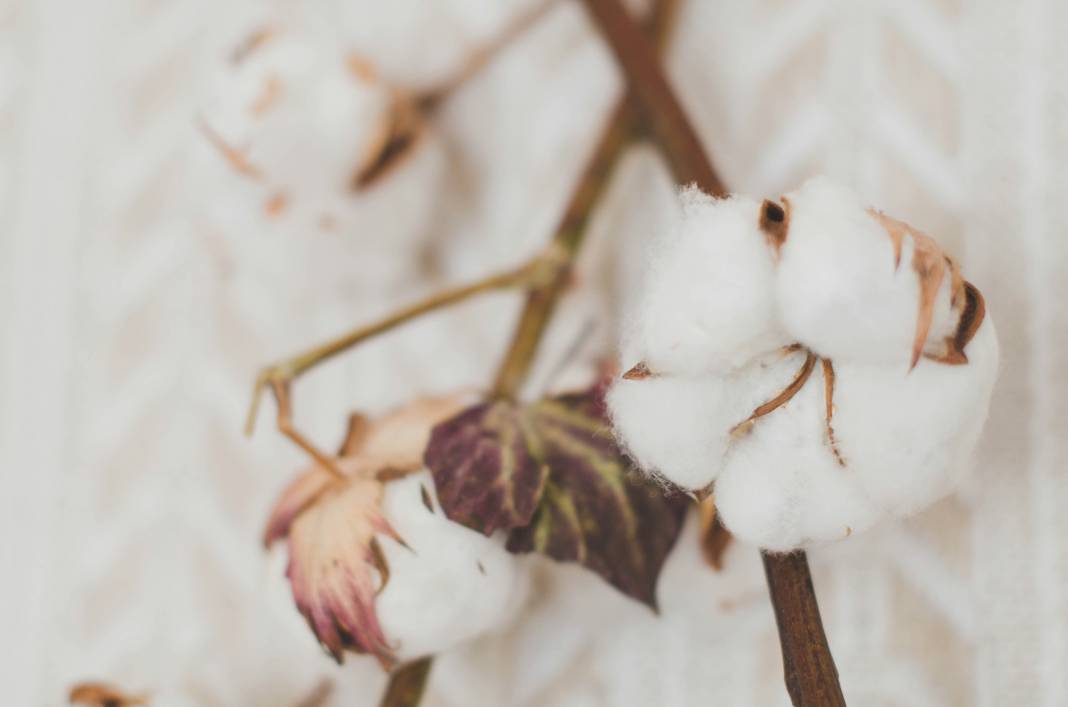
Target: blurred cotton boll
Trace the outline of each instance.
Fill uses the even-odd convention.
[[[371,58],[353,53],[338,36],[320,23],[289,19],[250,25],[229,63],[221,64],[215,87],[201,114],[203,132],[230,168],[229,180],[220,180],[219,206],[234,235],[253,234],[260,246],[268,230],[284,238],[298,239],[303,246],[289,250],[316,265],[320,295],[350,298],[376,282],[352,284],[356,272],[384,285],[410,269],[413,256],[427,242],[445,171],[445,152],[413,96],[384,82]],[[373,258],[381,267],[359,267]]]

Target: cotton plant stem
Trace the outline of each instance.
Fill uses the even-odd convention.
[[[661,149],[676,179],[683,183],[695,182],[703,191],[720,196],[726,191],[663,71],[652,47],[628,16],[618,0],[583,0],[612,49],[625,74],[649,132]],[[783,656],[785,684],[795,707],[837,707],[845,705],[836,670],[822,624],[805,553],[797,552],[787,555],[764,554],[764,563],[771,600],[775,611]]]
[[[550,246],[563,254],[566,266],[559,269],[554,277],[530,291],[508,348],[499,367],[492,390],[496,396],[511,397],[517,395],[531,367],[542,337],[557,304],[569,281],[571,266],[581,247],[594,207],[606,190],[612,171],[639,125],[632,97],[628,92],[614,109],[565,209]],[[392,674],[380,707],[416,707],[419,703],[431,668],[432,658],[428,657],[403,666]],[[658,46],[666,42],[678,0],[656,0],[646,28]]]
[[[400,325],[434,311],[453,305],[480,294],[517,287],[534,285],[549,278],[552,272],[559,269],[560,258],[555,251],[549,250],[517,268],[499,273],[478,281],[443,290],[393,313],[378,321],[357,328],[337,338],[263,369],[255,381],[252,400],[246,422],[246,434],[252,435],[264,389],[270,388],[276,395],[287,388],[289,383],[311,368],[363,342],[393,329]]]
[[[639,126],[635,97],[628,92],[615,107],[566,207],[553,240],[568,257],[569,264],[573,261],[581,246],[595,205],[604,194],[613,170],[625,147]],[[517,395],[530,369],[543,334],[558,301],[565,290],[570,274],[569,269],[562,269],[555,280],[531,291],[494,383],[493,392],[498,396],[508,398]],[[643,31],[653,39],[642,38],[646,46],[662,48],[666,43],[677,7],[677,0],[659,0],[654,6]],[[641,35],[643,30],[635,26],[635,31]]]
[[[429,656],[403,665],[392,673],[386,690],[380,703],[380,707],[414,707],[420,703],[423,695],[432,665],[432,660]]]
[[[508,398],[517,395],[530,369],[544,332],[570,277],[570,267],[582,244],[593,208],[606,190],[612,170],[635,128],[633,111],[625,101],[616,108],[574,191],[556,231],[554,242],[565,255],[567,267],[560,269],[556,276],[540,287],[534,288],[528,293],[526,303],[496,377],[492,390],[494,395]]]
[[[782,648],[785,684],[794,706],[845,707],[845,701],[839,683],[839,678],[822,625],[820,614],[805,553],[800,551],[788,554],[763,553],[763,561]]]
[[[453,94],[481,72],[504,50],[510,46],[530,29],[541,21],[562,0],[541,0],[535,5],[526,9],[510,20],[498,34],[468,56],[455,74],[416,97],[416,101],[425,111],[430,112],[437,108],[446,97]]]

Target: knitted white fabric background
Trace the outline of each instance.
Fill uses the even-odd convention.
[[[59,705],[70,682],[97,676],[156,693],[160,704],[292,706],[326,675],[337,685],[328,705],[372,705],[383,681],[370,661],[352,660],[337,670],[322,656],[286,598],[278,561],[264,562],[256,542],[269,502],[302,456],[271,433],[267,415],[252,443],[239,434],[256,367],[449,282],[513,262],[545,240],[620,81],[578,5],[563,7],[449,105],[441,122],[455,164],[431,257],[386,249],[338,283],[325,248],[317,265],[301,241],[231,232],[216,211],[225,192],[219,164],[194,127],[198,102],[250,0],[0,1],[0,567],[0,682],[10,705]],[[1063,431],[1068,408],[1068,247],[1063,224],[1068,154],[1068,6],[1056,0],[759,0],[688,0],[670,57],[671,71],[727,183],[737,190],[774,196],[820,170],[852,183],[874,203],[930,232],[958,256],[997,318],[1004,364],[976,475],[963,493],[908,522],[858,537],[812,557],[820,604],[849,704],[903,707],[1068,705],[1068,440]],[[777,642],[754,551],[733,549],[726,575],[676,581],[709,587],[708,610],[650,618],[582,576],[548,579],[523,626],[440,659],[427,707],[486,705],[786,705]],[[354,405],[375,410],[417,392],[485,382],[510,330],[518,299],[503,296],[421,323],[304,379],[296,388],[299,423],[330,446]],[[642,229],[641,193],[664,193],[657,161],[639,149],[627,160],[606,206],[590,256]],[[451,0],[456,21],[436,27],[444,42],[489,36],[500,16],[499,3]],[[581,297],[557,325],[539,369],[544,376],[595,306]],[[589,287],[625,296],[625,287],[590,277]],[[586,586],[597,593],[597,613],[574,597]]]

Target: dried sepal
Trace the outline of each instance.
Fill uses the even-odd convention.
[[[839,466],[846,467],[846,462],[839,449],[833,425],[833,418],[835,410],[834,397],[836,382],[836,376],[832,360],[822,357],[821,363],[824,380],[825,422],[825,431],[828,444]]]
[[[246,150],[230,144],[205,120],[201,119],[199,123],[199,128],[210,144],[237,173],[252,179],[261,179],[263,175],[261,169],[250,162]]]
[[[405,92],[395,91],[391,100],[389,110],[384,113],[373,137],[369,142],[363,156],[359,161],[352,180],[353,190],[360,191],[369,189],[381,180],[413,153],[427,127],[426,117],[417,102]]]
[[[806,358],[795,377],[788,386],[771,399],[756,408],[748,418],[734,426],[729,433],[735,438],[743,437],[749,433],[757,420],[773,412],[789,402],[804,386],[810,377],[817,361],[816,355],[811,352],[806,352]],[[786,352],[791,354],[796,350],[791,347],[787,347]]]
[[[980,291],[969,282],[965,281],[962,286],[964,303],[955,333],[944,340],[944,350],[938,354],[928,354],[928,358],[937,362],[950,365],[962,365],[968,363],[968,358],[965,352],[965,348],[974,337],[985,318],[985,301]]]
[[[914,247],[912,266],[918,277],[920,289],[919,307],[916,330],[910,362],[912,369],[916,366],[925,346],[933,319],[938,294],[941,288],[949,261],[934,240],[924,234],[913,232]]]
[[[68,697],[69,703],[73,705],[83,705],[87,707],[130,707],[149,704],[147,695],[131,695],[113,685],[97,682],[84,682],[75,685],[70,689]]]
[[[760,207],[759,228],[765,235],[769,244],[776,253],[780,252],[789,232],[790,214],[790,201],[784,197],[781,205],[774,201],[766,199]]]
[[[913,242],[912,267],[918,278],[920,293],[916,329],[911,356],[911,368],[915,367],[928,344],[927,340],[934,316],[936,302],[947,272],[950,276],[950,303],[953,310],[959,313],[958,335],[946,339],[943,352],[925,354],[930,359],[945,363],[963,363],[967,360],[963,353],[963,345],[957,345],[964,335],[959,332],[967,329],[973,319],[970,314],[966,322],[967,310],[971,301],[974,315],[975,289],[964,281],[957,263],[947,255],[931,237],[906,223],[888,216],[876,210],[869,210],[883,227],[891,241],[896,268],[900,266],[905,235],[911,237]]]
[[[268,547],[277,541],[285,539],[289,534],[293,522],[337,477],[321,466],[315,466],[298,475],[283,491],[269,515],[263,536],[263,544]]]
[[[377,540],[379,535],[403,542],[381,512],[383,485],[357,457],[336,462],[348,475],[340,480],[321,468],[313,468],[291,485],[272,514],[267,535],[268,540],[284,537],[288,540],[289,562],[287,573],[297,607],[324,648],[340,663],[345,650],[373,654],[387,670],[394,665],[395,659],[375,612],[375,597],[388,580],[389,572]]]
[[[642,361],[627,370],[621,377],[625,380],[643,380],[649,378],[656,377],[656,375],[648,366],[644,361]]]
[[[423,468],[423,455],[431,436],[431,431],[436,425],[460,412],[472,399],[471,393],[462,391],[454,394],[419,398],[375,419],[350,420],[349,432],[344,445],[345,455],[358,455],[370,464],[400,472],[412,472]]]
[[[396,661],[375,612],[375,597],[389,581],[389,568],[377,538],[381,535],[405,544],[381,512],[384,484],[420,469],[421,456],[433,425],[460,409],[469,395],[461,393],[448,396],[421,398],[373,420],[361,414],[351,414],[345,440],[334,463],[342,477],[317,464],[295,478],[283,492],[269,516],[263,540],[267,546],[281,540],[288,540],[289,564],[287,571],[296,604],[321,644],[340,662],[344,651],[373,653],[386,669]]]
[[[700,521],[700,539],[702,554],[707,564],[717,571],[723,569],[723,556],[732,541],[733,537],[721,522],[716,508],[714,496],[709,495],[700,502],[698,506]]]

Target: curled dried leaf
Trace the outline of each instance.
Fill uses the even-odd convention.
[[[68,697],[70,704],[81,705],[88,707],[132,707],[136,705],[148,705],[148,699],[146,695],[131,695],[110,684],[95,682],[84,682],[73,686],[70,690]]]

